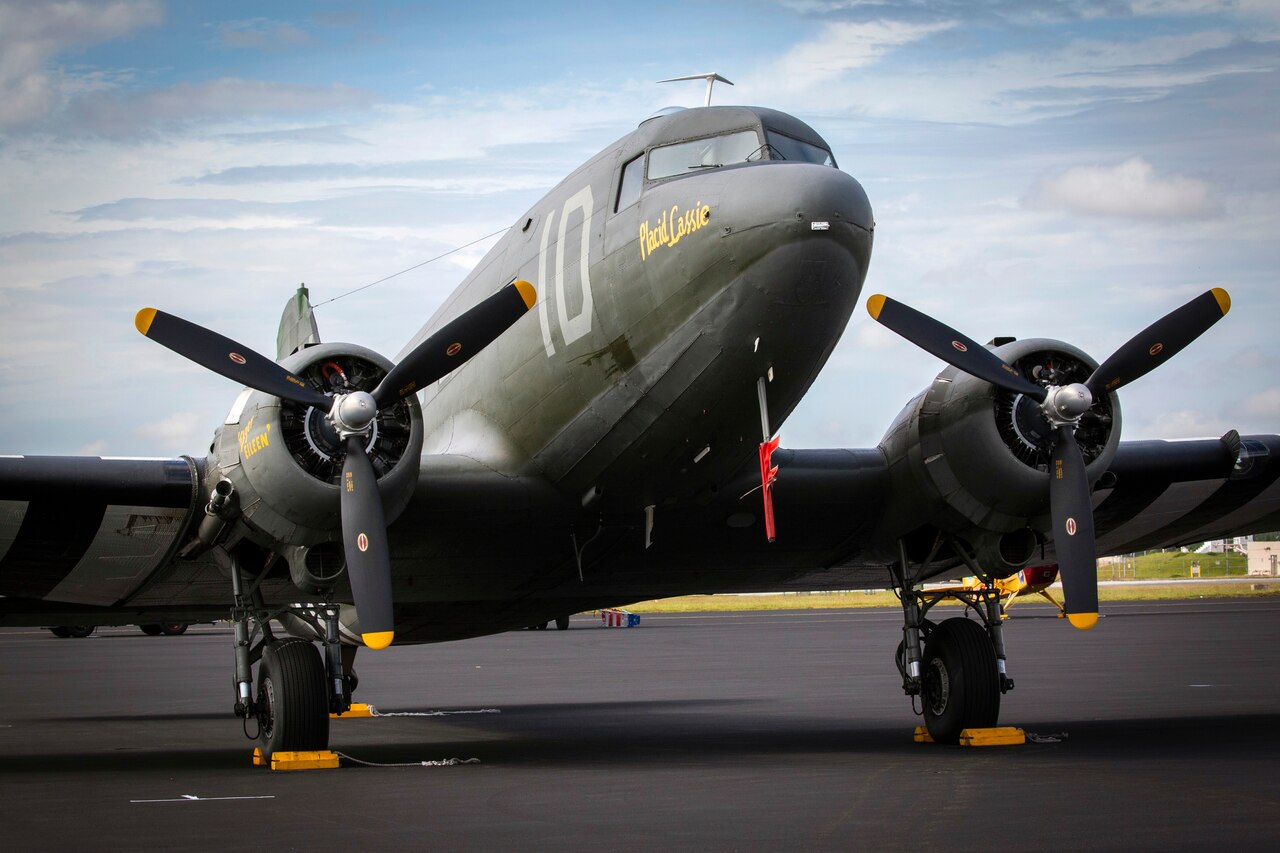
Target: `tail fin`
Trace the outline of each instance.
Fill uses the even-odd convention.
[[[320,336],[309,299],[309,292],[305,285],[300,285],[295,295],[289,299],[282,314],[277,337],[277,362],[306,347],[320,343]]]

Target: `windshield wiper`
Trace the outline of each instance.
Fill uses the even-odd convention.
[[[769,143],[766,143],[755,150],[746,158],[746,162],[754,162],[765,158],[762,156],[757,158],[758,155],[769,155],[769,159],[780,160],[788,159],[780,153],[776,147]]]

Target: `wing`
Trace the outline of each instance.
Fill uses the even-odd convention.
[[[946,532],[969,542],[959,517],[927,482],[897,470],[883,448],[780,451],[773,457],[780,469],[774,496],[779,538],[770,544],[763,534],[758,465],[752,464],[705,502],[658,507],[648,531],[643,513],[587,513],[540,478],[504,475],[463,456],[427,456],[410,506],[390,531],[399,623],[405,641],[418,642],[472,636],[540,621],[553,615],[671,595],[759,591],[884,588],[901,539],[917,555]],[[194,537],[206,493],[199,464],[191,459],[148,460],[25,457],[0,459],[0,596],[0,624],[125,624],[166,618],[211,619],[226,615],[230,584],[212,561],[180,559],[177,552]],[[1280,436],[1260,435],[1231,440],[1123,442],[1093,495],[1101,553],[1120,553],[1280,528]],[[283,560],[262,588],[269,602],[298,600]],[[924,577],[940,576],[961,564],[943,552]],[[1035,558],[1053,562],[1052,540]]]
[[[0,607],[4,616],[24,610],[48,610],[50,601],[88,611],[117,605],[137,594],[171,559],[197,516],[199,465],[190,458],[149,460],[30,456],[0,458],[0,595],[6,596]]]
[[[883,586],[883,568],[897,560],[897,543],[901,539],[914,563],[934,551],[934,561],[924,577],[943,575],[962,565],[945,546],[948,537],[969,547],[980,564],[989,569],[998,559],[999,535],[992,530],[1015,531],[1024,524],[1040,534],[1031,564],[1056,561],[1046,504],[1032,505],[1024,517],[1001,514],[1008,492],[1015,490],[1011,475],[994,465],[980,467],[981,482],[963,481],[943,468],[943,454],[905,453],[896,460],[884,445],[885,458],[867,451],[842,451],[858,465],[828,466],[832,451],[794,451],[774,457],[782,462],[775,499],[780,544],[797,535],[810,545],[811,568],[788,583],[788,589],[857,588],[874,566],[882,570],[875,578]],[[1280,529],[1280,435],[1240,436],[1231,432],[1219,439],[1121,442],[1107,470],[1099,476],[1092,497],[1099,555],[1124,554]],[[839,522],[850,535],[840,541],[833,526]]]
[[[1096,489],[1094,500],[1100,555],[1123,554],[1280,529],[1280,437],[1272,435],[1241,437],[1231,432],[1221,440],[1123,442],[1103,484],[1111,487]]]

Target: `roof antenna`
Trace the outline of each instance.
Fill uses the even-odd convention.
[[[710,106],[712,91],[715,82],[719,81],[731,86],[735,84],[717,73],[707,73],[705,74],[698,74],[668,79],[656,82],[662,83],[706,79],[707,85],[704,106]]]

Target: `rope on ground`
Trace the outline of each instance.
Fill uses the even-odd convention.
[[[501,710],[492,708],[469,710],[441,710],[422,712],[382,712],[370,703],[369,708],[370,715],[374,717],[436,717],[456,715],[501,714]]]
[[[1062,732],[1043,735],[1027,731],[1025,734],[1027,741],[1034,743],[1058,743],[1068,738],[1068,733]]]
[[[431,767],[454,766],[468,764],[481,764],[480,759],[476,758],[461,759],[453,758],[438,760],[428,760],[417,762],[384,763],[374,762],[359,759],[341,752],[335,751],[336,755],[345,760],[361,765],[373,767]]]

